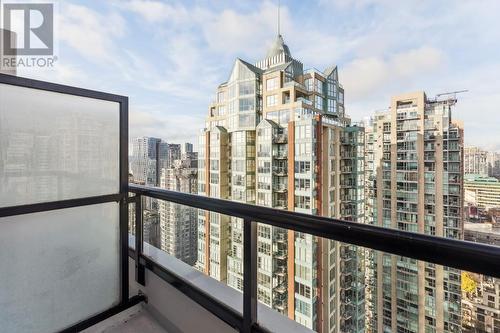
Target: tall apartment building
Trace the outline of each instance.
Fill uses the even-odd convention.
[[[430,99],[422,92],[392,97],[390,111],[376,114],[366,130],[366,152],[367,156],[366,195],[374,199],[368,198],[366,207],[367,223],[402,230],[457,239],[462,238],[463,220],[463,131],[460,125],[452,121],[451,110],[457,99]],[[367,261],[367,319],[370,332],[460,332],[461,271],[420,261],[368,250]]]
[[[159,205],[160,225],[160,248],[170,254],[190,265],[194,265],[197,257],[197,212],[194,208],[165,201],[160,201]],[[170,190],[187,193],[197,193],[197,161],[193,160],[189,157],[185,157],[174,161],[171,167],[167,169],[162,169],[160,187]]]
[[[141,184],[152,186],[157,186],[158,145],[162,144],[160,139],[149,137],[138,137],[132,141],[132,155],[130,158],[130,167],[134,182]]]
[[[464,147],[464,174],[475,174],[483,176],[488,176],[488,169],[487,158],[488,152],[481,149],[477,147]]]
[[[303,64],[292,56],[280,34],[265,57],[254,65],[240,59],[236,60],[228,80],[217,88],[216,99],[210,106],[205,128],[199,138],[198,194],[304,213],[363,222],[364,131],[362,127],[352,126],[344,110],[344,90],[339,82],[337,66],[322,71],[303,69]],[[258,225],[258,300],[312,329],[323,332],[364,332],[364,267],[362,263],[362,251],[356,247],[266,225]],[[198,216],[198,253],[197,268],[239,290],[243,288],[243,223],[241,219],[203,211]]]
[[[130,167],[133,177],[134,182],[151,186],[159,186],[160,182],[161,170],[171,168],[174,161],[181,158],[181,144],[170,144],[157,138],[149,137],[138,137],[132,141],[132,155],[130,158]]]

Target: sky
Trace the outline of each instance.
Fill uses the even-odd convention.
[[[186,1],[126,0],[88,1],[59,1],[56,29],[58,60],[54,69],[45,71],[20,69],[18,75],[129,96],[130,102],[130,136],[155,136],[174,143],[195,142],[218,85],[227,80],[236,57],[253,63],[263,58],[277,33],[277,1]],[[466,93],[460,94],[452,117],[464,121],[466,144],[479,146],[487,150],[500,151],[500,2],[496,0],[469,1],[391,0],[281,0],[281,32],[294,57],[304,63],[304,68],[324,69],[332,65],[339,66],[339,78],[345,89],[346,111],[354,121],[359,121],[389,106],[391,96],[407,92],[423,90],[431,97],[439,93],[467,89]]]

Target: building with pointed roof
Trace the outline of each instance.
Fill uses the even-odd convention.
[[[344,90],[339,82],[337,66],[330,67],[323,72],[312,70],[304,71],[302,62],[293,57],[282,36],[278,34],[265,57],[253,65],[241,59],[236,59],[227,82],[218,86],[214,103],[210,105],[205,127],[199,138],[198,194],[292,211],[363,222],[363,128],[352,125],[344,110]],[[364,332],[364,277],[361,251],[356,247],[266,225],[258,224],[258,300],[310,328],[322,332]],[[212,277],[238,290],[243,289],[243,223],[241,219],[203,211],[198,214],[198,254],[197,267]]]

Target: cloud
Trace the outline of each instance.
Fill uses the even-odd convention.
[[[194,115],[164,111],[160,112],[162,106],[156,105],[150,105],[148,106],[132,106],[130,110],[129,123],[130,133],[130,137],[149,136],[156,137],[164,139],[168,142],[176,143],[189,142],[196,144],[199,131],[204,127],[204,118]]]
[[[111,12],[106,15],[101,14],[85,6],[66,3],[61,7],[58,32],[58,36],[61,42],[65,43],[89,61],[100,64],[107,63],[113,63],[116,59],[119,48],[115,42],[115,38],[123,37],[125,33],[125,22],[123,18],[115,12]]]
[[[346,92],[351,100],[356,100],[378,96],[380,93],[389,88],[397,89],[404,81],[421,79],[433,73],[441,66],[445,63],[445,56],[442,51],[428,46],[419,48],[395,54],[386,59],[374,57],[355,59],[347,64],[341,71],[341,78],[345,88]]]
[[[305,68],[315,67],[321,70],[333,64],[339,65],[339,77],[346,90],[346,112],[356,121],[389,104],[390,96],[409,91],[424,90],[430,95],[446,91],[468,88],[472,92],[460,97],[456,114],[466,122],[466,141],[482,143],[485,135],[492,137],[492,142],[500,142],[498,121],[489,121],[481,127],[483,119],[497,120],[500,84],[495,76],[500,70],[497,65],[500,54],[500,47],[491,41],[500,39],[500,31],[497,14],[500,9],[500,2],[494,0],[457,2],[448,0],[438,3],[431,1],[349,0],[323,0],[318,3],[303,3],[290,0],[281,5],[281,30],[293,56],[304,63]],[[132,112],[138,113],[130,130],[145,135],[149,131],[168,140],[167,134],[180,138],[183,134],[170,129],[173,125],[196,130],[202,126],[210,99],[218,84],[226,80],[236,56],[252,63],[261,59],[276,36],[277,1],[243,2],[220,1],[214,2],[196,1],[114,0],[107,2],[87,2],[83,4],[61,3],[61,62],[62,66],[49,79],[80,86],[82,81],[91,89],[114,91],[131,96]]]
[[[125,2],[120,2],[116,3],[117,6],[135,13],[139,15],[149,23],[156,23],[168,20],[178,23],[180,22],[184,22],[189,15],[189,11],[184,7],[178,4],[171,4],[159,1],[145,0],[132,0]]]

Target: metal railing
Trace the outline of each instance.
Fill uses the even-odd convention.
[[[234,309],[225,306],[208,295],[192,294],[195,300],[226,322],[242,332],[266,331],[257,322],[257,222],[333,240],[360,246],[396,255],[407,257],[457,269],[464,270],[500,278],[500,270],[497,265],[500,260],[500,247],[391,229],[370,225],[258,206],[219,199],[130,184],[128,189],[137,196],[130,200],[138,202],[145,196],[218,213],[240,218],[244,220],[244,261],[243,316],[234,313]],[[159,270],[152,261],[141,253],[142,238],[136,238],[136,247],[135,256],[139,280],[142,278],[141,265],[146,263],[154,269]],[[143,231],[136,223],[136,235]],[[136,216],[141,219],[140,211]]]

